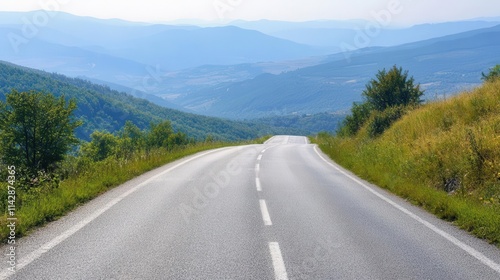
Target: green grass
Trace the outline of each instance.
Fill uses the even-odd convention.
[[[449,100],[430,103],[410,112],[392,126],[379,137],[375,138],[370,137],[366,127],[362,128],[356,136],[343,138],[320,134],[315,140],[323,151],[335,161],[366,179],[401,196],[446,220],[454,222],[458,226],[497,245],[500,245],[500,81],[488,83],[471,92],[465,92]]]
[[[191,145],[171,151],[159,149],[148,154],[142,153],[136,154],[130,160],[118,159],[112,157],[100,162],[88,164],[83,167],[77,165],[72,167],[74,174],[61,182],[58,187],[49,191],[35,192],[30,195],[20,194],[21,190],[17,185],[17,199],[23,199],[22,205],[17,208],[16,215],[17,219],[16,232],[16,238],[26,235],[35,228],[57,219],[82,204],[115,187],[148,171],[187,156],[203,151],[222,147],[249,144],[257,144],[265,142],[270,137],[263,137],[255,140],[235,143],[214,142],[210,143],[200,143]],[[9,232],[7,226],[7,212],[0,219],[0,238],[6,242]],[[1,194],[3,200],[7,201],[7,190]],[[7,189],[6,184],[1,185],[3,191]]]

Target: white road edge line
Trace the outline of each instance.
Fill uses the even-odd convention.
[[[270,242],[269,244],[269,248],[272,259],[274,271],[275,273],[275,279],[278,280],[288,280],[286,269],[278,242]]]
[[[229,148],[224,148],[220,149],[214,150],[193,157],[175,165],[164,171],[148,179],[114,199],[101,208],[60,235],[54,238],[50,241],[44,244],[38,249],[19,260],[16,266],[16,271],[20,270],[31,263],[56,246],[64,241],[101,215],[105,212],[128,196],[130,195],[153,180],[185,164],[206,155]],[[0,279],[4,279],[16,273],[6,269],[0,273]]]
[[[463,250],[478,260],[498,273],[500,273],[500,265],[493,261],[483,254],[470,246],[462,242],[455,237],[444,231],[427,221],[421,218],[417,215],[385,196],[376,191],[362,182],[356,178],[347,173],[327,160],[318,152],[317,145],[315,145],[314,149],[316,153],[321,159],[334,168],[375,195],[418,222],[422,224],[428,228]]]
[[[259,199],[260,205],[260,207],[262,215],[263,220],[265,225],[267,226],[271,226],[272,224],[272,223],[268,210],[265,200],[261,199],[260,201]]]
[[[257,176],[256,181],[256,188],[258,192],[262,192],[262,189],[260,180]]]
[[[272,140],[277,136],[274,136],[270,138],[262,144],[265,144],[263,145],[269,144],[271,144],[269,143],[273,141]]]

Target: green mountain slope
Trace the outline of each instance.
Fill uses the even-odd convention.
[[[0,61],[0,97],[3,101],[7,93],[14,89],[18,91],[27,91],[32,90],[52,93],[57,96],[63,95],[67,98],[72,98],[76,99],[78,107],[75,113],[77,117],[84,121],[84,125],[77,130],[77,136],[82,139],[89,139],[89,135],[95,130],[106,130],[110,132],[118,131],[128,119],[141,128],[147,128],[151,122],[159,122],[163,120],[170,120],[175,130],[184,132],[190,137],[202,139],[211,134],[217,139],[234,140],[254,138],[269,133],[273,133],[272,129],[264,125],[237,122],[202,116],[178,111],[158,106],[145,100],[136,98],[121,92],[112,90],[108,87],[94,84],[80,79],[69,78],[62,75],[54,74],[18,66]]]

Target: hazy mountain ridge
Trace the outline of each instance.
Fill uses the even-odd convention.
[[[284,115],[292,113],[312,113],[345,110],[355,101],[359,100],[365,84],[382,68],[388,68],[396,64],[408,70],[427,91],[427,98],[432,98],[460,91],[480,84],[481,73],[500,61],[500,25],[490,28],[482,29],[406,45],[387,48],[373,48],[332,56],[336,59],[331,62],[301,69],[279,75],[262,75],[250,80],[217,86],[190,94],[176,101],[187,107],[204,114],[234,118],[280,113]]]
[[[22,30],[35,31],[33,38],[26,38],[29,42],[18,46],[19,53],[13,52],[13,46],[6,40],[0,43],[0,59],[13,62],[21,65],[72,76],[86,76],[92,79],[98,79],[157,94],[179,94],[177,90],[180,84],[182,91],[198,90],[200,86],[212,85],[212,77],[216,76],[222,83],[252,78],[261,73],[251,74],[242,78],[227,73],[220,73],[216,70],[203,77],[211,80],[208,84],[201,82],[192,88],[181,86],[192,75],[186,74],[177,79],[174,73],[186,72],[205,64],[233,66],[230,64],[274,62],[301,59],[313,55],[325,55],[342,49],[338,45],[343,42],[351,44],[356,33],[369,22],[363,20],[341,21],[283,22],[265,20],[256,22],[240,21],[231,22],[231,26],[201,27],[189,25],[172,25],[139,23],[120,20],[106,20],[76,16],[60,12],[47,14],[48,18],[47,24],[36,26],[34,19],[36,15],[44,15],[43,10],[28,13],[0,12],[0,36],[7,38],[10,33],[24,37]],[[476,21],[422,25],[400,29],[383,29],[379,36],[371,38],[370,45],[387,45],[423,39],[492,25],[492,21]],[[295,36],[306,36],[318,40],[333,40],[333,44],[319,44],[330,48],[317,49],[310,45],[319,45],[311,41],[292,42],[293,38],[280,37],[275,34],[285,31]],[[145,89],[142,85],[142,81],[152,75],[150,69],[160,69],[161,78],[152,86]],[[294,70],[294,62],[284,61],[278,69],[282,71]],[[319,65],[321,59],[314,58],[310,59]],[[278,73],[263,68],[264,73]],[[345,35],[339,34],[334,30],[341,30]],[[310,62],[303,66],[311,66]],[[320,34],[314,33],[319,30]]]
[[[233,23],[243,28],[258,30],[269,35],[303,44],[316,46],[331,47],[330,51],[342,51],[342,43],[353,45],[354,38],[361,33],[366,33],[365,28],[370,22],[358,20],[360,21],[334,21],[295,23],[265,21],[245,22],[238,21]],[[380,26],[379,34],[376,36],[366,36],[369,40],[362,47],[385,46],[392,46],[425,40],[433,38],[437,38],[453,34],[465,32],[472,30],[491,27],[500,24],[500,21],[479,20],[452,22],[421,24],[404,28],[384,27]]]
[[[0,59],[35,68],[96,81],[147,99],[163,106],[215,116],[233,118],[249,118],[344,111],[351,106],[352,102],[358,100],[366,82],[380,69],[397,64],[407,69],[427,90],[428,96],[440,96],[478,84],[480,73],[498,62],[496,31],[493,27],[494,34],[486,35],[483,29],[387,48],[373,47],[327,55],[311,56],[325,53],[326,49],[298,43],[269,35],[284,32],[300,36],[305,35],[318,39],[318,35],[311,31],[326,32],[319,40],[335,39],[337,43],[352,41],[358,28],[366,26],[367,21],[317,21],[297,23],[268,21],[250,22],[236,21],[230,26],[217,26],[207,27],[137,23],[118,20],[103,20],[57,13],[25,44],[20,44],[18,54],[7,40],[0,43]],[[493,25],[494,21],[477,20],[451,23],[443,23],[398,29],[383,29],[378,36],[371,38],[370,45],[394,44]],[[23,19],[31,19],[36,13],[5,13],[0,13],[0,35],[7,39],[9,34],[22,34]],[[348,31],[346,37],[336,36],[334,30]],[[164,101],[148,94],[153,94],[165,99]]]
[[[154,66],[159,65],[162,69],[175,70],[209,64],[220,64],[224,65],[300,58],[323,53],[312,47],[273,37],[254,30],[247,30],[232,26],[203,28],[192,26],[149,25],[137,23],[129,23],[121,21],[117,24],[112,20],[103,20],[73,16],[65,13],[58,13],[43,26],[37,26],[33,23],[25,24],[22,19],[30,20],[38,12],[10,14],[3,11],[0,15],[11,19],[0,21],[0,35],[9,38],[9,33],[28,40],[15,47],[7,41],[0,45],[2,52],[0,59],[16,62],[23,62],[25,66],[68,74],[68,68],[74,68],[78,65],[70,65],[66,68],[64,62],[55,55],[45,51],[46,47],[63,49],[66,57],[75,59],[83,56],[77,49],[82,49],[89,52],[86,56],[93,57],[103,54],[110,56],[117,60],[133,61],[139,64]],[[33,61],[26,63],[25,56],[34,56],[43,57],[47,60],[37,63]],[[55,66],[48,63],[54,56],[59,65]],[[138,70],[124,68],[133,72]],[[75,55],[71,55],[71,51],[76,51]],[[100,64],[96,59],[93,63]],[[103,78],[95,75],[96,78]]]

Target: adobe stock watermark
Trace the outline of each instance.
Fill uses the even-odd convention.
[[[232,12],[233,11],[243,3],[243,0],[214,0],[212,5],[218,16],[219,20],[224,20],[228,12]]]
[[[345,42],[341,43],[341,50],[344,55],[346,60],[349,62],[351,61],[351,52],[358,49],[369,47],[373,39],[380,35],[384,27],[388,26],[392,23],[394,16],[398,15],[404,11],[404,7],[400,0],[390,0],[387,4],[385,8],[378,11],[371,11],[371,16],[373,20],[369,22],[362,28],[358,29],[355,36],[354,36],[352,44]]]
[[[216,174],[212,172],[208,175],[212,178],[212,181],[204,186],[203,189],[193,188],[193,193],[194,195],[190,204],[181,203],[178,208],[180,213],[187,225],[189,224],[192,215],[198,215],[202,209],[206,208],[209,204],[209,201],[218,197],[221,190],[222,190],[228,187],[230,183],[232,177],[238,176],[242,171],[241,167],[236,160],[231,160],[226,166],[224,170],[222,170]]]
[[[13,165],[7,167],[7,171],[8,175],[7,180],[8,185],[6,190],[8,195],[7,198],[7,224],[6,226],[9,230],[9,234],[7,239],[8,247],[8,252],[4,255],[7,257],[8,269],[9,272],[16,272],[16,268],[18,260],[17,253],[16,232],[17,222],[18,224],[16,213],[17,215],[16,202],[16,167]]]
[[[147,74],[140,79],[140,84],[136,86],[133,89],[135,94],[137,91],[141,91],[147,93],[148,93],[158,88],[164,80],[163,76],[167,73],[166,71],[162,71],[162,70],[159,64],[155,64],[157,65],[154,67],[150,65],[146,66],[145,70],[146,70]]]
[[[137,98],[144,98],[143,93],[151,94],[150,92],[157,89],[161,84],[164,80],[163,76],[168,72],[161,70],[159,63],[154,67],[150,65],[145,67],[146,74],[142,77],[136,78],[130,75],[127,76],[129,80],[137,81],[137,84],[134,86],[130,86],[131,92],[127,93],[130,95]],[[119,121],[123,121],[128,119],[130,115],[125,111],[121,110],[117,107],[113,107],[109,109],[116,117]],[[156,94],[152,94],[153,96]]]
[[[178,210],[186,223],[189,224],[193,216],[200,214],[200,211],[207,207],[210,203],[210,201],[215,199],[220,195],[221,191],[229,187],[232,179],[237,177],[244,171],[240,163],[237,159],[233,159],[225,165],[224,169],[216,173],[210,172],[207,176],[212,180],[202,188],[195,187],[192,189],[193,193],[193,198],[187,203],[182,203],[178,206]],[[243,157],[255,155],[256,150],[252,149],[244,153]]]
[[[144,92],[145,93],[155,96],[156,95],[149,92],[157,89],[161,84],[164,80],[164,76],[169,72],[162,71],[159,64],[155,66],[149,65],[145,67],[146,74],[142,76],[138,76],[126,75],[126,79],[131,83],[127,86],[128,90],[123,90],[119,89],[115,91],[122,92],[126,92],[127,95],[132,96],[137,98],[148,99],[143,96]],[[115,120],[122,121],[128,120],[131,114],[131,113],[126,110],[122,110],[115,106],[109,107],[109,112],[113,115]]]
[[[325,237],[327,238],[317,240],[314,249],[309,257],[303,260],[299,267],[292,267],[290,273],[298,277],[298,279],[314,279],[310,275],[322,265],[328,264],[328,259],[332,257],[335,253],[341,247],[340,243],[336,242],[335,243],[331,237]]]
[[[60,13],[62,5],[66,5],[72,0],[40,0],[39,2],[40,10],[34,13],[31,17],[25,16],[20,19],[23,23],[19,33],[11,32],[7,34],[7,38],[10,43],[12,48],[16,54],[20,52],[20,47],[23,45],[28,44],[30,40],[36,37],[40,32],[40,30],[47,26],[52,18],[56,16],[59,11]]]

